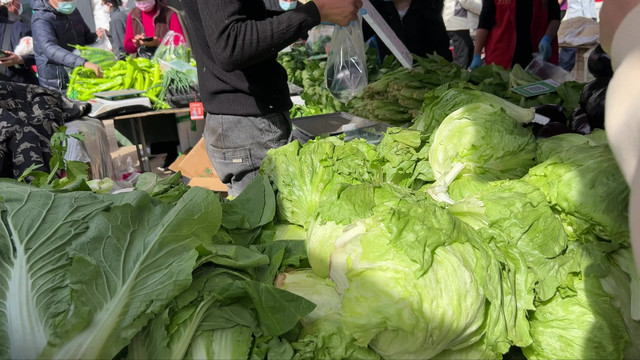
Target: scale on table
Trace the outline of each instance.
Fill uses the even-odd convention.
[[[152,109],[150,98],[138,96],[145,92],[135,89],[123,89],[117,90],[94,93],[95,98],[88,100],[88,102],[91,106],[91,111],[88,116],[96,118],[104,118],[133,113],[148,111]]]
[[[347,141],[357,138],[365,139],[368,143],[377,144],[383,137],[383,132],[391,125],[387,123],[372,121],[343,112],[333,113],[296,118],[291,120],[294,128],[297,130],[296,137],[301,143],[303,143],[318,136],[331,136],[341,134],[345,134],[344,140]]]

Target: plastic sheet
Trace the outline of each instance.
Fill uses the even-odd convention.
[[[525,69],[528,72],[536,75],[545,80],[551,79],[559,83],[562,83],[568,81],[573,81],[574,79],[573,75],[565,70],[558,66],[543,60],[540,54],[535,53],[533,59]]]

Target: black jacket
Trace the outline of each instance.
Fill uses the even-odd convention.
[[[181,0],[187,19],[186,23],[190,34],[201,34],[201,36],[191,36],[193,55],[197,62],[200,93],[205,110],[209,113],[244,116],[257,116],[286,111],[292,106],[289,95],[286,70],[276,61],[277,53],[305,34],[311,28],[320,23],[320,15],[315,4],[310,3],[270,18],[263,0]]]
[[[443,0],[413,0],[405,16],[401,19],[392,1],[371,0],[372,4],[385,20],[398,37],[405,45],[411,53],[424,57],[427,54],[433,54],[434,52],[450,61],[452,60],[452,55],[449,49],[449,39],[442,16]],[[381,59],[392,53],[387,47],[379,38],[377,42],[379,47]],[[365,21],[363,30],[365,41],[375,34]]]
[[[38,84],[38,80],[32,68],[35,63],[35,58],[33,54],[28,55],[21,55],[24,64],[19,67],[12,66],[7,68],[4,75],[13,82],[19,83]],[[14,51],[22,38],[26,36],[31,36],[30,26],[21,21],[13,22],[12,32],[11,32],[10,49],[2,49],[5,50]],[[11,22],[5,14],[0,14],[0,47],[6,34],[7,25]],[[0,9],[0,13],[3,9],[6,13],[6,7]]]
[[[49,4],[48,0],[32,0],[31,4],[34,11],[31,20],[31,26],[33,34],[34,50],[38,71],[39,85],[58,90],[65,90],[69,79],[66,68],[82,66],[86,60],[80,56],[72,53],[74,49],[71,45],[86,45],[94,43],[97,39],[97,35],[90,30],[77,9],[72,13],[68,15],[58,12]]]

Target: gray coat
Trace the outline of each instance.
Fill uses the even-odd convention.
[[[124,46],[124,41],[125,35],[126,25],[128,14],[124,13],[121,9],[115,8],[110,14],[110,25],[109,36],[114,53],[118,59],[122,59],[126,56],[126,52]]]
[[[90,30],[77,9],[69,15],[59,13],[50,5],[48,0],[32,0],[32,7],[34,11],[31,20],[31,27],[33,36],[34,50],[40,85],[65,92],[69,79],[66,68],[72,68],[83,65],[86,59],[72,53],[74,49],[71,45],[86,45],[94,43],[97,39],[97,35]]]

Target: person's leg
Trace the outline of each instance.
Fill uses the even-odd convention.
[[[465,69],[469,67],[473,54],[473,42],[470,35],[469,30],[458,30],[456,31],[449,31],[448,33],[452,41],[453,46],[454,50],[454,58],[453,63],[458,65]]]
[[[268,150],[285,145],[291,140],[291,123],[286,113],[278,113],[259,117],[248,117],[225,115],[207,114],[204,135],[207,148],[207,153],[217,174],[223,183],[229,188],[228,192],[230,196],[238,196],[257,174],[261,164]]]
[[[561,48],[559,54],[559,66],[565,70],[569,72],[571,72],[575,65],[575,59],[576,49],[574,48]]]

